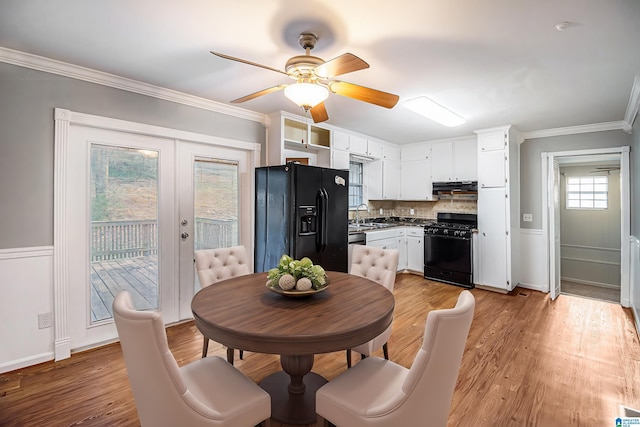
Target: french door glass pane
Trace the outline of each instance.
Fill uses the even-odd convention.
[[[239,206],[239,196],[238,163],[211,159],[196,159],[194,165],[194,217],[195,222],[194,233],[194,250],[213,249],[234,246],[239,244],[239,230],[238,226]]]
[[[112,319],[112,302],[119,291],[126,290],[130,292],[135,308],[140,310],[158,309],[158,270],[157,266],[158,244],[158,151],[153,151],[91,144],[90,190],[91,228],[90,237],[91,293],[91,323]]]

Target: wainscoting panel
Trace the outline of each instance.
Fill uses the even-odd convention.
[[[48,313],[53,317],[52,285],[53,269],[53,247],[37,247],[0,250],[0,284],[2,296],[0,300],[0,373],[14,370],[53,359],[53,327],[38,329],[38,315]]]
[[[526,288],[544,292],[548,292],[549,288],[548,281],[548,276],[546,240],[541,229],[520,229],[520,275],[519,286]]]
[[[638,335],[640,336],[640,241],[637,237],[631,236],[630,239],[630,289],[630,306],[633,312]]]

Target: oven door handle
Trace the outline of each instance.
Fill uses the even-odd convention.
[[[426,234],[425,232],[425,238],[429,237],[434,238],[443,238],[447,239],[464,240],[472,240],[472,237],[464,237],[454,236],[442,235]]]

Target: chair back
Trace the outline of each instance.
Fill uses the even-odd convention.
[[[133,308],[131,297],[128,292],[124,291],[118,294],[113,303],[113,314],[119,337],[129,378],[141,424],[152,426],[181,425],[192,420],[197,413],[211,419],[221,419],[221,414],[197,400],[188,390],[179,368],[168,346],[164,325],[160,313],[153,311],[138,311]],[[195,421],[190,425],[199,425]]]
[[[398,249],[386,249],[363,245],[353,245],[352,262],[349,273],[355,275],[367,278],[383,286],[393,293],[399,255]]]
[[[425,327],[422,346],[416,356],[402,387],[403,394],[408,398],[404,404],[417,417],[421,415],[427,417],[429,422],[424,425],[446,426],[454,390],[474,312],[475,304],[475,299],[471,291],[462,291],[454,308],[435,310],[428,314]]]
[[[252,273],[249,265],[246,250],[243,245],[239,245],[231,247],[215,249],[195,250],[195,265],[201,287],[205,287],[225,279]]]

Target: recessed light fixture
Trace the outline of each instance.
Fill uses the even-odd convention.
[[[458,126],[465,123],[465,119],[428,98],[423,96],[409,100],[404,103],[405,107],[419,114],[445,126],[452,127]]]

